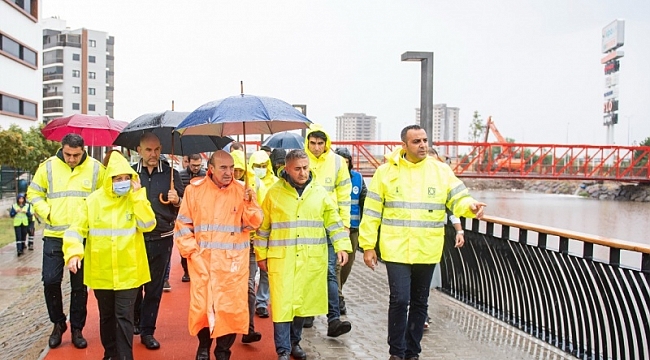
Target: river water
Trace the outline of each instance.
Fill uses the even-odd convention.
[[[520,191],[482,191],[472,190],[471,195],[478,200],[487,203],[486,214],[488,215],[585,233],[650,245],[650,203],[641,203],[590,199],[576,196],[532,193]]]

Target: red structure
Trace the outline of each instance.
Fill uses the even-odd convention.
[[[458,154],[458,156],[449,158],[448,162],[458,177],[480,178],[584,180],[609,180],[629,182],[650,182],[650,147],[602,145],[537,144],[519,143],[438,142],[435,147],[441,155]],[[379,165],[385,162],[384,154],[388,154],[396,148],[401,147],[401,142],[333,141],[333,147],[348,147],[351,151],[355,168],[369,177]]]

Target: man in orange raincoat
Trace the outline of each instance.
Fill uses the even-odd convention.
[[[263,221],[263,214],[251,189],[234,180],[234,162],[232,156],[226,152],[221,150],[214,153],[209,162],[206,177],[189,185],[186,189],[184,200],[180,208],[175,227],[175,240],[182,256],[188,259],[188,268],[191,279],[191,294],[189,314],[189,330],[191,335],[198,335],[199,343],[196,359],[209,360],[212,339],[217,338],[215,353],[217,360],[228,360],[231,354],[230,348],[234,342],[237,334],[247,334],[249,324],[248,303],[249,249],[250,245],[249,232],[258,228]]]

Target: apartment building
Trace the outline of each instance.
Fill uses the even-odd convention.
[[[14,124],[26,129],[39,123],[42,97],[41,90],[41,51],[42,47],[41,30],[39,22],[41,4],[41,0],[0,0],[0,127],[5,129]]]
[[[432,137],[432,141],[435,143],[443,141],[459,141],[459,108],[455,107],[449,107],[445,104],[435,104],[433,107],[433,134],[428,134]],[[416,107],[416,124],[420,125],[420,109]],[[456,152],[456,148],[450,148],[450,154],[444,154],[453,157],[457,156]]]
[[[54,118],[71,115],[76,113],[113,116],[114,106],[113,94],[114,90],[114,38],[105,32],[83,28],[74,30],[66,27],[66,21],[56,18],[43,19],[42,37],[43,57],[42,90],[43,98],[43,121],[46,123]]]

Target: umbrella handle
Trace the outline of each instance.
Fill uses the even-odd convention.
[[[171,204],[169,200],[165,201],[163,197],[163,193],[160,193],[159,195],[159,199],[160,203],[161,203],[165,205]]]

